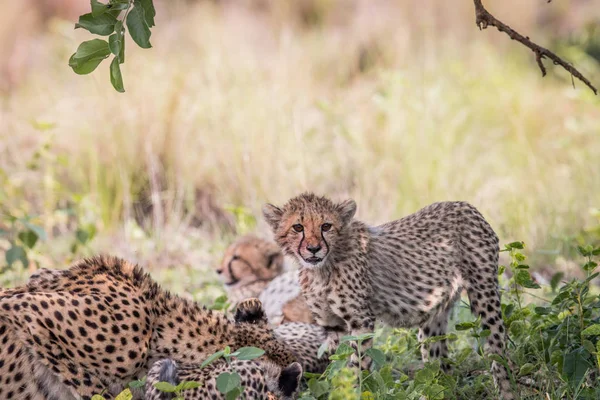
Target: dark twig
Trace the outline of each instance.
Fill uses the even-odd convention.
[[[591,83],[588,79],[583,76],[579,71],[570,64],[552,52],[545,48],[538,45],[497,19],[486,10],[483,5],[481,0],[474,0],[476,16],[476,24],[481,29],[485,29],[489,26],[494,26],[501,32],[506,33],[512,40],[516,40],[533,51],[536,57],[536,61],[542,73],[542,77],[546,75],[546,69],[541,59],[547,58],[553,61],[554,65],[560,65],[573,76],[577,78],[586,85],[597,95],[598,91]]]

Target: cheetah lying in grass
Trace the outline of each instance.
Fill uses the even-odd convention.
[[[300,266],[300,280],[303,294],[318,323],[329,331],[330,343],[335,347],[337,336],[346,332],[356,335],[373,331],[375,320],[379,319],[394,327],[419,327],[419,338],[442,335],[446,332],[448,313],[464,288],[469,296],[472,312],[482,319],[482,328],[492,332],[487,338],[486,349],[488,353],[504,356],[506,334],[502,318],[497,277],[499,248],[497,235],[476,208],[464,202],[443,202],[430,205],[413,214],[396,221],[373,227],[354,219],[356,204],[352,199],[337,204],[326,198],[307,193],[291,199],[281,208],[266,204],[263,213],[283,251],[293,257]],[[514,399],[507,370],[495,360],[492,364],[492,374],[502,397],[506,399]],[[447,356],[447,346],[444,340],[421,348],[423,359]]]
[[[229,246],[226,251],[221,263],[216,270],[225,286],[229,299],[234,303],[249,298],[256,297],[260,299],[266,312],[270,324],[276,326],[284,322],[297,322],[314,323],[312,316],[301,293],[297,270],[284,272],[284,259],[283,254],[277,244],[251,235],[241,237]]]
[[[92,395],[107,391],[106,398],[120,392],[127,383],[144,376],[155,361],[168,357],[179,363],[201,363],[206,357],[229,345],[233,350],[247,346],[260,347],[266,353],[256,361],[276,369],[288,368],[297,358],[266,326],[242,322],[234,323],[221,314],[206,309],[191,301],[173,295],[162,289],[141,268],[120,259],[111,257],[96,257],[84,260],[63,271],[40,270],[25,286],[0,291],[0,375],[6,379],[0,387],[0,397],[8,399],[48,399],[52,400],[90,399]]]

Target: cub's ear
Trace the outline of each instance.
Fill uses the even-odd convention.
[[[275,206],[271,204],[265,204],[262,209],[263,215],[265,219],[274,232],[278,228],[283,212],[280,208]]]
[[[342,221],[344,225],[350,222],[354,216],[356,211],[357,206],[355,200],[349,199],[342,202],[337,205],[337,209],[340,214]]]
[[[303,371],[301,366],[298,362],[294,362],[289,366],[283,369],[280,375],[278,384],[279,388],[282,393],[284,399],[293,398],[294,395],[298,390],[300,386],[300,380],[302,376]]]

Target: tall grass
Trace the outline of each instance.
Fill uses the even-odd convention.
[[[306,189],[338,198],[353,197],[359,202],[359,217],[375,224],[399,217],[437,200],[466,200],[480,208],[504,240],[523,239],[533,248],[554,250],[561,239],[579,232],[590,218],[590,208],[600,204],[600,124],[599,101],[580,85],[574,90],[561,70],[542,80],[530,53],[496,32],[476,30],[470,3],[459,6],[382,2],[357,2],[356,10],[324,12],[320,25],[307,28],[289,21],[285,9],[266,13],[239,6],[216,6],[206,3],[167,10],[162,3],[150,51],[138,51],[130,44],[124,71],[126,95],[116,94],[109,85],[106,64],[87,77],[75,76],[65,61],[84,36],[68,22],[52,21],[48,33],[35,39],[34,66],[24,81],[3,99],[0,139],[1,166],[14,186],[21,187],[20,196],[11,198],[17,207],[28,201],[45,221],[55,220],[57,206],[84,197],[83,207],[107,237],[98,241],[94,249],[140,255],[128,227],[141,193],[153,193],[154,212],[164,207],[154,227],[162,232],[156,246],[175,246],[175,252],[212,248],[212,233],[205,231],[194,238],[185,228],[197,188],[210,194],[218,205],[246,206],[257,218],[263,201],[279,203]],[[518,1],[492,7],[516,27],[532,30],[537,8]],[[49,155],[33,173],[25,168],[28,160],[45,140],[51,144]],[[600,77],[599,65],[581,55],[577,63],[596,83]],[[121,233],[127,232],[129,251],[122,250]],[[39,131],[39,123],[54,123],[54,129]]]

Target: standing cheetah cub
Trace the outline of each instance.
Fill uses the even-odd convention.
[[[465,202],[445,202],[435,203],[399,220],[372,227],[354,219],[357,204],[351,199],[337,204],[327,198],[305,193],[291,199],[281,208],[268,204],[264,206],[263,213],[282,249],[297,260],[300,267],[300,281],[305,298],[318,323],[328,329],[330,344],[342,333],[356,335],[373,331],[376,318],[394,327],[419,327],[419,338],[424,338],[445,334],[449,311],[463,289],[467,291],[473,313],[481,317],[483,328],[492,331],[486,342],[486,352],[504,356],[505,332],[501,312],[497,276],[499,247],[497,235],[476,208]],[[493,361],[492,374],[502,397],[506,399],[514,399],[506,369]],[[447,344],[443,340],[422,348],[422,359],[447,356]]]

